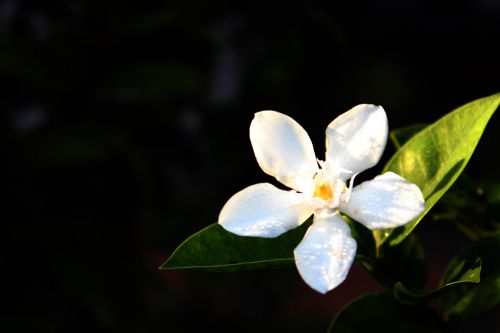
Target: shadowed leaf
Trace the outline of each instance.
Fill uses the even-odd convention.
[[[300,226],[274,239],[253,237],[242,237],[229,232],[216,223],[211,225],[186,239],[160,267],[160,269],[198,269],[228,271],[240,269],[249,269],[273,266],[284,266],[293,264],[293,250],[300,241],[311,222],[307,221]]]
[[[480,277],[482,261],[479,257],[470,264],[463,260],[454,264],[449,273],[449,280],[440,287],[428,293],[422,294],[413,293],[409,290],[400,282],[396,283],[394,290],[395,296],[399,301],[407,303],[426,303],[438,297],[444,296],[465,286],[470,286],[480,282]]]
[[[376,294],[367,294],[353,301],[343,308],[335,317],[330,327],[328,332],[336,333],[379,332],[417,333],[424,332],[442,332],[439,319],[435,314],[418,307],[397,302],[391,294],[385,293],[380,293]]]
[[[495,305],[500,303],[500,256],[497,255],[500,248],[500,233],[498,232],[479,239],[473,243],[454,259],[449,264],[443,276],[443,281],[449,281],[461,268],[466,261],[476,257],[481,257],[482,261],[481,282],[474,286],[464,286],[448,294],[444,299],[445,313],[448,315],[456,315],[462,317],[466,317],[488,309]]]

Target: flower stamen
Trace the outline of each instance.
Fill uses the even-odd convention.
[[[317,186],[316,187],[313,195],[323,200],[329,200],[333,198],[333,193],[331,188],[329,184],[325,183],[321,184],[320,184]]]
[[[347,190],[347,195],[346,202],[349,202],[353,186],[354,180],[354,179],[357,175],[359,173],[357,173],[353,175],[350,180],[349,184],[349,188]]]

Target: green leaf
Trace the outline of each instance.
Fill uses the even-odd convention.
[[[463,286],[451,292],[443,298],[446,316],[455,315],[460,317],[464,317],[472,315],[488,309],[495,305],[500,303],[500,257],[498,254],[500,247],[500,232],[498,232],[479,239],[473,243],[455,258],[449,264],[443,276],[443,281],[447,282],[454,278],[456,272],[461,270],[464,262],[473,258],[481,257],[482,261],[481,278],[481,282],[474,286]]]
[[[397,302],[391,294],[387,293],[380,293],[376,294],[367,294],[353,301],[343,308],[335,317],[328,331],[337,333],[378,332],[419,333],[422,332],[442,332],[440,319],[433,313],[425,309],[410,305]]]
[[[400,149],[403,144],[405,143],[415,135],[421,131],[429,125],[422,123],[418,123],[405,127],[396,129],[391,131],[389,137],[391,141],[394,145],[396,149]]]
[[[466,285],[473,285],[479,283],[482,264],[481,258],[477,258],[470,264],[463,260],[456,263],[452,270],[450,269],[447,282],[440,287],[430,292],[422,294],[414,293],[405,287],[403,283],[399,282],[395,284],[394,289],[395,296],[400,302],[409,303],[427,303],[435,298],[440,297],[457,290]]]
[[[253,268],[284,266],[293,264],[293,250],[301,240],[311,221],[309,220],[298,227],[274,239],[253,237],[241,237],[227,231],[216,223],[211,225],[186,239],[160,267],[160,269],[200,269],[216,271],[229,271],[241,269],[255,269]]]
[[[490,118],[500,103],[500,93],[471,102],[453,111],[418,133],[405,143],[393,156],[384,168],[384,172],[391,171],[396,173],[419,186],[426,200],[425,210],[418,218],[399,228],[373,231],[378,248],[389,239],[391,246],[400,243],[416,226],[419,222],[437,202],[455,181],[462,171],[469,160]]]

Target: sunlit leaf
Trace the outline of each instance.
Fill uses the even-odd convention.
[[[379,247],[389,239],[391,245],[398,244],[412,231],[423,217],[437,202],[455,181],[460,174],[471,157],[480,138],[490,118],[500,103],[500,93],[469,103],[453,111],[418,133],[403,145],[393,156],[384,168],[384,172],[392,171],[417,184],[422,191],[426,200],[425,211],[416,219],[400,228],[374,231],[374,236]]]
[[[329,329],[329,332],[336,333],[379,332],[417,333],[424,332],[442,332],[440,320],[434,313],[413,305],[405,304],[396,301],[392,295],[387,293],[379,293],[377,294],[367,294],[353,301],[343,308],[335,317]]]

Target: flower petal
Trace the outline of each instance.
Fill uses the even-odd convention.
[[[241,236],[252,236],[269,238],[276,237],[287,231],[292,229],[298,226],[306,220],[312,213],[312,209],[303,203],[304,199],[302,194],[291,191],[286,191],[279,189],[268,183],[260,183],[248,187],[237,193],[230,198],[221,211],[218,223],[222,225],[226,230]]]
[[[315,215],[313,224],[310,226],[303,239],[294,251],[296,265],[300,274],[303,279],[310,287],[323,294],[334,288],[343,282],[351,266],[355,256],[357,246],[356,242],[351,236],[350,228],[338,213],[322,217]]]
[[[376,177],[373,180],[364,182],[353,189],[350,195],[344,194],[341,196],[339,208],[341,211],[372,230],[390,228],[400,226],[416,218],[425,209],[425,204],[423,196],[419,188],[414,184],[392,172],[388,172]]]
[[[312,143],[306,131],[293,119],[285,115],[275,111],[261,111],[256,114],[250,126],[250,138],[257,161],[263,171],[272,176],[285,185],[296,190],[303,192],[307,190],[312,182],[312,179],[317,171],[318,167]]]
[[[353,175],[372,167],[380,160],[387,141],[388,131],[388,121],[384,109],[380,106],[361,104],[344,113],[331,122],[326,130],[327,148],[326,159],[331,168],[339,171],[346,170],[339,177],[345,181]]]

